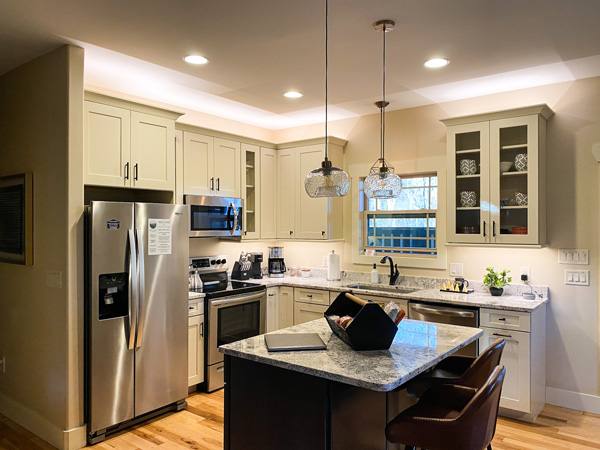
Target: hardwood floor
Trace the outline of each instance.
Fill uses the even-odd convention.
[[[101,450],[220,450],[223,446],[223,390],[212,394],[198,393],[188,397],[188,409],[177,413],[166,414],[149,422],[142,423],[97,445],[85,448]],[[600,449],[600,416],[550,405],[546,405],[535,423],[531,424],[503,418],[499,419],[493,446],[494,450],[555,450],[562,449],[575,450]],[[52,446],[0,414],[0,450],[56,450]]]

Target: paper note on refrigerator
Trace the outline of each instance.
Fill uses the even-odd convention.
[[[148,221],[148,255],[169,255],[172,251],[172,219],[149,219]]]

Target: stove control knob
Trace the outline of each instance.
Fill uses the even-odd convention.
[[[226,259],[224,259],[220,262],[223,264],[226,264]]]
[[[216,262],[217,265],[220,265],[222,262],[219,258]]]
[[[215,265],[217,262],[215,260],[211,260],[210,263],[211,265]]]

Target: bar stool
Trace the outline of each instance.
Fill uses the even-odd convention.
[[[505,366],[497,366],[481,388],[477,389],[466,386],[447,384],[436,385],[426,391],[417,403],[401,413],[388,423],[385,431],[388,442],[405,445],[407,450],[413,450],[417,448],[431,450],[475,450],[492,449],[491,442],[495,433],[501,390],[505,374]]]
[[[487,380],[495,367],[499,365],[505,343],[504,339],[498,339],[477,357],[461,356],[451,356],[443,360],[434,367],[431,371],[423,373],[407,383],[407,390],[408,394],[414,397],[421,397],[426,390],[432,386],[438,384],[454,384],[476,388],[481,387]]]

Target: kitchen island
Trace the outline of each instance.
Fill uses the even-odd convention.
[[[318,333],[327,345],[327,351],[268,352],[264,342],[264,334],[219,347],[225,355],[225,450],[280,449],[364,449],[386,449],[384,429],[389,417],[392,392],[417,375],[427,370],[446,357],[475,340],[483,333],[480,329],[406,320],[401,323],[390,350],[356,352],[333,334],[324,318],[277,331],[277,333]]]

